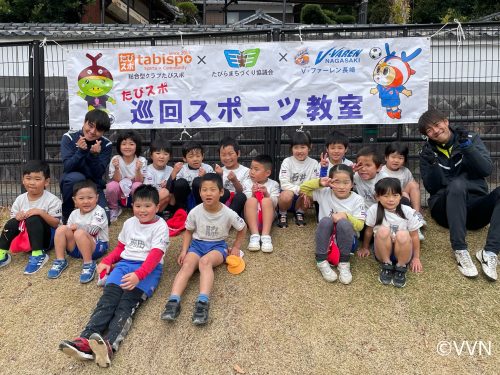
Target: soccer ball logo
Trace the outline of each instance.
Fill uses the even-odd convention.
[[[375,60],[378,59],[382,56],[382,52],[381,48],[377,47],[373,47],[369,52],[370,59],[371,58]]]

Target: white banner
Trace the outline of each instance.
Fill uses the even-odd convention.
[[[428,38],[398,38],[394,39],[335,40],[311,42],[263,43],[239,45],[160,46],[139,48],[90,50],[74,50],[69,53],[65,68],[68,81],[70,128],[80,129],[87,109],[99,108],[108,111],[114,129],[146,128],[156,129],[181,128],[284,126],[348,124],[416,123],[421,114],[427,109],[430,71],[430,42]]]

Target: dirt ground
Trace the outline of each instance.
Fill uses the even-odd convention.
[[[407,286],[401,290],[378,283],[378,267],[373,258],[365,259],[352,258],[353,281],[351,285],[329,284],[323,281],[314,261],[314,224],[309,216],[309,224],[301,229],[292,224],[286,229],[273,228],[274,252],[270,254],[245,252],[246,270],[238,276],[230,275],[224,266],[217,268],[215,286],[211,299],[210,322],[206,327],[194,327],[191,322],[192,307],[198,292],[198,275],[194,276],[183,298],[181,315],[175,323],[166,323],[159,318],[178,268],[175,259],[180,250],[181,237],[173,237],[165,262],[165,273],[156,294],[135,315],[133,326],[109,369],[100,369],[92,362],[76,362],[58,350],[59,340],[74,338],[83,328],[101,293],[95,282],[80,286],[78,279],[81,264],[74,258],[59,280],[48,280],[46,275],[50,262],[36,275],[23,276],[27,255],[15,255],[11,264],[0,270],[0,374],[128,374],[468,374],[500,374],[500,306],[499,283],[489,283],[482,275],[470,281],[459,274],[449,245],[448,232],[430,220],[422,250],[423,274],[409,274]],[[472,254],[485,243],[486,230],[470,233],[468,239]],[[121,224],[130,211],[111,227],[111,245],[115,245]]]

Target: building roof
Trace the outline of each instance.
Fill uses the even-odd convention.
[[[271,16],[264,12],[260,9],[257,9],[254,14],[246,18],[232,24],[232,26],[241,26],[254,23],[254,21],[261,20],[266,21],[266,23],[273,24],[282,24],[282,21],[276,18]]]

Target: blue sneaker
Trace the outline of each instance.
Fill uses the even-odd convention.
[[[55,259],[50,269],[49,270],[47,275],[49,279],[55,279],[59,277],[64,270],[68,267],[68,263],[67,260],[63,259]]]
[[[28,275],[29,274],[33,274],[40,270],[41,267],[48,261],[49,257],[46,253],[38,256],[30,256],[29,259],[28,263],[25,268],[24,273],[24,274]]]
[[[0,268],[7,266],[11,261],[11,255],[8,253],[6,254],[4,259],[0,260]]]
[[[82,269],[80,276],[80,283],[85,284],[90,282],[94,279],[96,271],[96,264],[97,263],[94,262],[90,263],[84,263]]]

